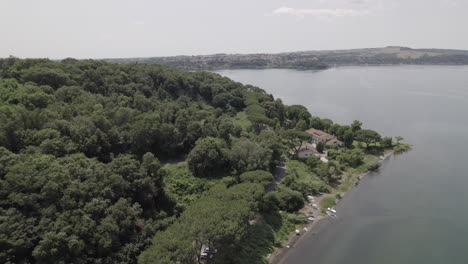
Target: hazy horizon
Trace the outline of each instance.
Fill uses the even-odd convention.
[[[166,2],[144,0],[130,1],[126,0],[74,1],[46,0],[42,1],[24,0],[20,1],[0,0],[0,9],[5,10],[0,19],[0,33],[3,39],[0,49],[0,58],[9,56],[60,59],[69,57],[80,58],[110,58],[151,57],[185,55],[272,53],[317,50],[355,49],[394,46],[417,48],[457,49],[468,50],[468,36],[459,32],[460,25],[468,24],[468,18],[465,14],[468,9],[468,2],[458,0],[414,0],[410,1],[396,0],[297,0],[283,1],[273,0],[224,2],[211,0]]]

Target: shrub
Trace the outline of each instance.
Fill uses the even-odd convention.
[[[379,162],[374,162],[370,164],[367,167],[368,170],[370,171],[374,171],[378,170],[378,169],[381,165],[381,163]]]
[[[318,158],[314,156],[312,156],[308,158],[306,164],[307,162],[307,165],[311,168],[309,169],[313,169],[316,168],[319,163],[320,162]]]
[[[269,172],[261,170],[254,170],[256,171],[252,171],[246,172],[240,175],[240,181],[242,182],[246,182],[257,183],[261,184],[265,187],[273,181],[273,175]]]
[[[349,166],[354,168],[357,167],[363,163],[364,159],[364,154],[362,150],[358,149],[353,149],[351,150],[347,150],[339,155],[337,158],[341,164],[342,163],[346,164]]]
[[[398,145],[394,147],[394,151],[395,153],[399,153],[410,150],[411,149],[411,145],[409,144],[405,144],[402,143],[398,144]]]
[[[300,209],[304,206],[304,200],[302,194],[289,188],[281,186],[276,190],[275,190],[273,195],[277,198],[278,203],[278,207],[282,210],[284,210],[290,212],[296,211]]]
[[[287,215],[287,219],[291,222],[295,224],[302,224],[307,222],[307,216],[303,214],[295,213],[297,214],[289,214]]]
[[[234,185],[239,183],[236,177],[231,176],[227,176],[222,179],[222,182],[227,186],[225,187],[230,187]]]

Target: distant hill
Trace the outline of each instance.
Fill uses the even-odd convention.
[[[428,65],[468,65],[468,51],[460,50],[434,49],[414,49],[406,47],[390,46],[383,48],[354,49],[346,50],[316,51],[297,52],[300,54],[304,54],[308,56],[315,55],[321,61],[331,66],[354,65],[384,65],[405,64]]]
[[[105,60],[120,63],[125,63],[138,62],[152,64],[162,64],[185,70],[209,70],[232,69],[262,69],[273,68],[315,70],[325,69],[329,67],[351,65],[386,65],[405,64],[428,65],[468,65],[468,51],[464,50],[434,49],[414,49],[406,47],[392,46],[381,48],[373,48],[341,50],[307,51],[278,53],[274,54],[222,54],[187,56],[157,57],[110,59]]]

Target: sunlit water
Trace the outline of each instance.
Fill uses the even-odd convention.
[[[356,119],[362,121],[366,128],[374,129],[386,136],[402,136],[415,147],[410,152],[393,157],[385,163],[378,173],[371,174],[338,205],[338,219],[320,222],[314,234],[310,234],[300,243],[291,249],[285,263],[292,264],[312,263],[329,264],[345,264],[444,263],[468,263],[468,66],[383,66],[379,67],[353,67],[335,68],[323,71],[267,70],[227,70],[217,72],[234,80],[259,86],[287,104],[300,104],[306,106],[313,115],[329,118],[341,124],[349,124]]]

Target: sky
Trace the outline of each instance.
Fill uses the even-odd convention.
[[[416,48],[435,48],[468,49],[468,0],[258,0],[104,0],[0,0],[0,58],[9,56],[58,59],[70,57],[79,58],[112,58],[210,54],[219,53],[273,53],[291,51],[343,49],[394,46],[404,46]]]

